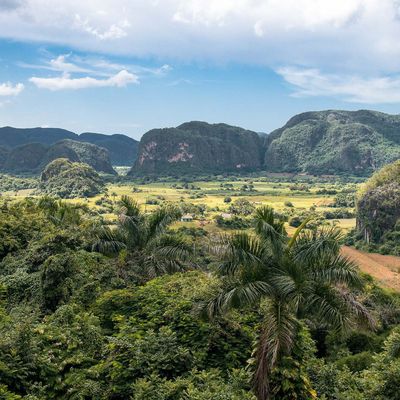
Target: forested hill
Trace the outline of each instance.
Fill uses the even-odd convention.
[[[391,115],[369,110],[347,111],[328,110],[317,112],[308,112],[294,116],[285,126],[272,132],[268,137],[264,162],[264,166],[268,170],[278,172],[306,172],[314,174],[332,174],[343,173],[361,175],[367,175],[388,163],[400,158],[400,115]]]
[[[262,140],[258,133],[225,124],[211,124],[196,121],[183,124],[175,128],[155,129],[144,134],[140,143],[138,158],[130,174],[150,173],[189,172],[199,173],[204,172],[210,173],[261,169],[262,163]]]
[[[318,174],[337,174],[368,175],[382,166],[400,158],[400,116],[390,115],[373,111],[363,110],[353,112],[347,111],[328,110],[317,112],[308,112],[294,116],[285,126],[266,135],[223,124],[210,124],[203,122],[189,122],[175,128],[155,129],[143,135],[140,145],[138,158],[131,172],[133,174],[178,172],[182,173],[221,172],[252,170],[263,170],[275,172],[286,172]]]
[[[52,145],[61,140],[68,139],[76,141],[91,143],[103,147],[109,151],[110,158],[113,165],[132,165],[136,159],[138,146],[138,141],[122,134],[107,135],[98,133],[83,133],[80,135],[67,130],[55,128],[36,128],[22,129],[10,127],[2,127],[0,130],[0,147],[11,149],[25,144],[38,143],[47,146]]]
[[[75,140],[66,139],[49,146],[39,143],[29,143],[18,146],[10,150],[4,147],[0,147],[0,171],[11,173],[21,173],[38,174],[50,162],[59,158],[65,158],[73,162],[79,162],[87,164],[99,172],[110,174],[116,174],[110,162],[109,153],[106,149],[90,143],[73,141]]]

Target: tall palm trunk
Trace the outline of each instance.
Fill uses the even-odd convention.
[[[270,400],[271,396],[270,391],[269,379],[271,371],[270,366],[268,360],[268,341],[267,339],[268,335],[264,327],[260,334],[257,345],[255,353],[255,369],[254,374],[252,380],[252,384],[254,392],[258,400]]]

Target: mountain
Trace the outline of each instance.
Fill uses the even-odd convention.
[[[7,172],[16,173],[33,173],[38,172],[41,162],[46,155],[47,149],[45,145],[38,143],[29,143],[17,147],[11,150],[8,155],[4,164],[3,170]]]
[[[62,139],[76,139],[76,134],[67,130],[55,128],[30,128],[24,129],[9,127],[2,127],[0,130],[0,146],[11,148],[30,143],[40,143],[44,145],[50,145]]]
[[[111,174],[116,174],[112,167],[108,151],[104,148],[90,143],[73,141],[74,140],[67,139],[56,143],[48,149],[45,159],[42,161],[41,165],[46,165],[51,161],[58,158],[66,158],[70,160],[88,164],[96,170],[96,171]]]
[[[133,175],[143,173],[207,173],[245,170],[249,171],[260,169],[262,165],[262,141],[257,133],[240,128],[224,124],[211,124],[196,121],[183,124],[175,128],[154,129],[144,134],[140,142],[138,157],[134,166],[129,174]]]
[[[89,165],[99,172],[111,174],[116,174],[112,167],[107,150],[98,146],[89,143],[73,141],[74,140],[66,139],[49,146],[38,143],[29,143],[14,148],[8,151],[4,149],[4,155],[3,168],[1,165],[2,154],[0,149],[0,168],[6,172],[17,173],[38,173],[50,162],[59,158],[65,158],[71,161],[85,163]]]
[[[72,162],[64,158],[60,158],[53,161],[46,166],[41,175],[39,189],[41,193],[64,198],[87,197],[91,197],[101,193],[104,189],[104,183],[98,173],[91,167],[84,163],[80,163]]]
[[[297,115],[290,119],[285,126],[272,132],[265,140],[265,149],[264,168],[269,171],[280,172],[305,172],[313,174],[334,174],[341,173],[361,175],[366,175],[386,164],[400,158],[400,116],[365,110],[355,111],[344,111],[328,110],[317,112],[308,112]]]
[[[5,147],[4,146],[0,146],[0,169],[2,169],[7,160],[9,154],[9,150]]]
[[[127,136],[120,134],[107,135],[96,133],[85,132],[79,135],[79,140],[82,141],[91,143],[107,149],[109,152],[111,161],[113,165],[128,166],[132,165],[135,161],[137,157],[139,142]]]
[[[24,129],[9,127],[4,127],[0,129],[0,147],[11,149],[23,145],[33,143],[39,143],[48,146],[55,144],[61,140],[68,139],[76,141],[92,143],[108,150],[112,164],[117,165],[132,165],[136,159],[138,148],[138,141],[121,134],[108,135],[97,133],[84,133],[79,135],[67,130],[55,128],[34,128]],[[1,153],[0,155],[0,164],[1,162]]]

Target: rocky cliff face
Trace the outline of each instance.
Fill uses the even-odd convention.
[[[260,169],[262,164],[262,141],[257,133],[224,124],[210,124],[202,122],[191,122],[180,125],[176,128],[156,129],[147,132],[142,138],[140,144],[138,158],[130,173],[134,174],[141,173],[199,173],[237,171],[248,171]]]
[[[354,112],[329,110],[318,112],[309,112],[298,115],[289,120],[285,126],[271,133],[266,142],[266,151],[264,161],[265,169],[278,172],[306,172],[314,174],[333,174],[342,173],[362,175],[366,175],[386,164],[400,158],[400,117],[367,110],[363,110]]]

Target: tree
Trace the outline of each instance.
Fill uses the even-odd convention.
[[[183,263],[190,259],[192,249],[189,243],[179,234],[167,233],[167,229],[172,223],[180,218],[181,214],[176,207],[169,205],[160,207],[150,215],[142,213],[137,202],[128,196],[122,196],[119,203],[121,211],[118,217],[118,223],[116,229],[112,229],[108,226],[103,226],[98,230],[92,250],[108,255],[118,255],[123,249],[126,253],[125,261],[134,269],[139,280],[146,280],[164,274],[183,270]]]
[[[292,238],[288,238],[282,221],[275,219],[272,207],[261,207],[255,211],[255,235],[241,233],[223,237],[214,248],[215,253],[223,260],[219,268],[219,273],[222,283],[221,291],[213,298],[203,305],[203,310],[211,317],[231,309],[252,305],[259,305],[264,313],[265,318],[254,354],[255,359],[252,383],[256,395],[259,400],[294,398],[300,399],[313,398],[312,391],[302,396],[298,387],[289,385],[285,398],[282,394],[282,388],[274,378],[280,373],[279,367],[286,369],[288,361],[291,357],[295,362],[298,351],[298,339],[302,329],[302,320],[313,318],[335,330],[340,331],[349,327],[357,320],[372,323],[367,311],[353,296],[350,289],[362,287],[355,265],[340,254],[340,232],[333,228],[318,230],[305,230],[306,220],[297,230]]]

